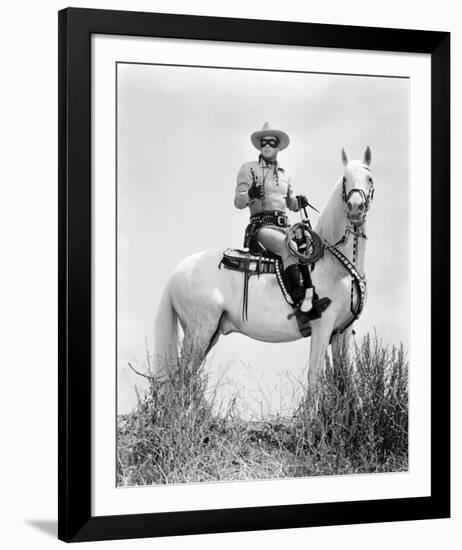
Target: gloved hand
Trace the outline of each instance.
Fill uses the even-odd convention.
[[[297,195],[296,197],[298,201],[299,207],[302,208],[307,207],[309,204],[307,197],[304,195]]]
[[[262,199],[263,197],[263,191],[262,186],[253,183],[250,187],[248,191],[248,195],[251,200],[258,198],[258,199]]]

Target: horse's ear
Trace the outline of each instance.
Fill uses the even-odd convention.
[[[345,167],[348,163],[348,158],[344,148],[342,148],[342,161]]]
[[[365,150],[363,162],[368,166],[370,165],[371,161],[371,150],[369,146],[367,146],[366,150]]]

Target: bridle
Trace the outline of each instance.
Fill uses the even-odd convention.
[[[342,199],[345,205],[347,205],[352,196],[356,193],[360,194],[361,202],[364,207],[363,216],[360,222],[350,220],[350,214],[347,208],[347,218],[348,222],[343,237],[337,242],[335,246],[346,243],[350,234],[356,237],[362,237],[368,239],[364,231],[364,226],[366,219],[366,215],[370,207],[370,205],[374,197],[375,189],[372,183],[370,186],[366,196],[366,194],[363,189],[357,188],[352,188],[347,194],[346,189],[346,178],[344,177],[342,181]],[[366,170],[371,171],[367,166],[363,165]]]
[[[357,188],[351,188],[347,195],[346,190],[346,178],[344,177],[342,181],[342,200],[346,205],[355,192],[360,195],[362,204],[364,205],[364,211],[363,220],[359,223],[354,223],[354,225],[361,225],[365,223],[366,214],[369,210],[370,204],[374,197],[375,188],[371,183],[367,196],[363,189]],[[351,221],[349,217],[349,212],[347,212],[347,216],[349,223]],[[370,171],[368,167],[363,165],[366,170]]]

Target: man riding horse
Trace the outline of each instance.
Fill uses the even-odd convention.
[[[299,264],[295,255],[291,253],[287,236],[289,226],[286,208],[296,212],[309,205],[306,195],[295,195],[291,185],[291,179],[286,169],[277,162],[278,153],[289,145],[289,137],[285,132],[272,128],[267,121],[261,130],[252,133],[251,142],[260,152],[258,160],[245,163],[238,172],[234,203],[239,210],[248,206],[250,211],[250,222],[247,227],[243,246],[255,254],[264,250],[281,257],[296,317],[302,316],[304,321],[319,319],[331,301],[327,298],[319,299],[313,290],[309,266]]]

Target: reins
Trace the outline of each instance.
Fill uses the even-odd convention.
[[[336,246],[342,245],[346,245],[350,234],[356,238],[361,237],[367,239],[367,237],[364,231],[363,224],[361,224],[358,229],[358,225],[347,225],[344,234],[341,238],[335,245]]]

